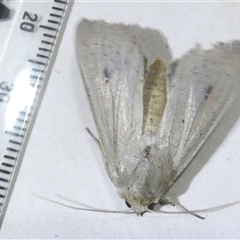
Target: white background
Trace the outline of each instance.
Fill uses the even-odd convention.
[[[34,196],[33,193],[72,205],[57,194],[84,204],[88,204],[97,208],[117,210],[127,209],[123,200],[119,198],[115,189],[105,171],[99,150],[85,130],[87,126],[96,134],[96,130],[83,84],[77,65],[75,53],[75,33],[77,25],[83,17],[91,19],[102,19],[109,22],[132,24],[138,24],[143,27],[149,27],[160,30],[167,38],[174,60],[194,47],[197,42],[207,47],[219,41],[227,41],[240,38],[240,3],[106,3],[82,2],[76,1],[73,6],[48,85],[32,131],[17,181],[0,234],[0,238],[238,238],[240,234],[240,205],[238,205],[215,212],[200,213],[207,218],[204,221],[189,215],[167,214],[145,214],[142,218],[134,215],[113,214],[79,211],[54,204]],[[171,189],[167,195],[174,199],[178,198],[179,202],[189,209],[199,209],[216,206],[240,200],[240,125],[237,121],[240,115],[239,104],[235,104],[226,117],[204,146],[190,166]]]

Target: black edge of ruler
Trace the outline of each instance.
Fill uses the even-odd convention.
[[[41,101],[47,85],[38,84],[37,87],[41,88],[41,91],[37,90],[35,98],[29,109],[20,111],[16,119],[15,124],[11,130],[6,130],[5,132],[8,136],[8,142],[9,144],[6,148],[6,153],[3,157],[3,161],[0,165],[0,199],[4,199],[0,204],[0,228],[1,228],[7,208],[17,177],[30,135],[29,128],[34,126],[29,123],[35,121],[37,112],[40,106]],[[52,53],[53,46],[57,49],[59,48],[60,42],[55,43],[56,35],[59,34],[61,38],[66,27],[67,21],[62,24],[63,17],[68,19],[70,14],[73,3],[72,1],[54,0],[54,4],[58,6],[52,6],[52,10],[49,15],[48,24],[51,24],[55,26],[41,25],[39,27],[47,31],[43,33],[43,39],[40,44],[36,58],[32,58],[27,60],[30,64],[34,65],[32,68],[32,72],[28,78],[36,81],[29,84],[34,87],[37,82],[44,76],[44,80],[48,80],[50,76],[51,68],[47,73],[45,68],[49,67],[49,59]],[[57,32],[61,24],[61,33]],[[68,10],[66,15],[65,9],[68,4]],[[54,35],[48,32],[53,31],[55,35]],[[56,56],[52,56],[54,62]],[[64,4],[64,8],[60,6]]]

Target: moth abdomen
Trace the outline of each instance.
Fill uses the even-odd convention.
[[[164,64],[160,58],[157,58],[154,62],[149,68],[149,70],[146,76],[143,92],[143,133],[149,135],[156,134],[159,128],[163,114],[166,104],[167,99],[166,86],[166,68]]]

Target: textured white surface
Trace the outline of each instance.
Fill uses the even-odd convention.
[[[56,205],[35,197],[34,193],[63,202],[56,194],[96,207],[117,210],[126,209],[125,203],[117,195],[116,190],[108,178],[104,168],[99,150],[84,128],[88,127],[96,134],[96,130],[88,101],[78,68],[75,53],[75,33],[76,27],[82,17],[93,19],[102,19],[109,22],[122,22],[126,24],[138,24],[142,26],[158,29],[167,37],[174,58],[180,57],[197,43],[201,43],[204,47],[208,47],[218,41],[226,41],[240,38],[240,28],[239,19],[240,3],[93,3],[75,2],[70,17],[56,60],[28,145],[20,172],[0,234],[0,238],[231,238],[239,237],[240,209],[239,205],[212,213],[201,213],[207,219],[201,220],[188,215],[147,214],[143,216],[83,212]],[[171,189],[168,195],[173,198],[178,197],[180,203],[191,209],[199,209],[229,203],[240,199],[240,183],[239,146],[240,126],[238,122],[234,125],[240,115],[239,104],[235,104],[226,117],[201,150],[190,166]]]

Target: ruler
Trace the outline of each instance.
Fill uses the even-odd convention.
[[[7,1],[1,4],[4,8],[4,13],[0,19],[0,118],[0,224],[2,224],[13,189],[20,167],[22,161],[28,138],[39,105],[45,89],[57,51],[70,11],[72,3],[68,0],[49,0],[47,1]]]

